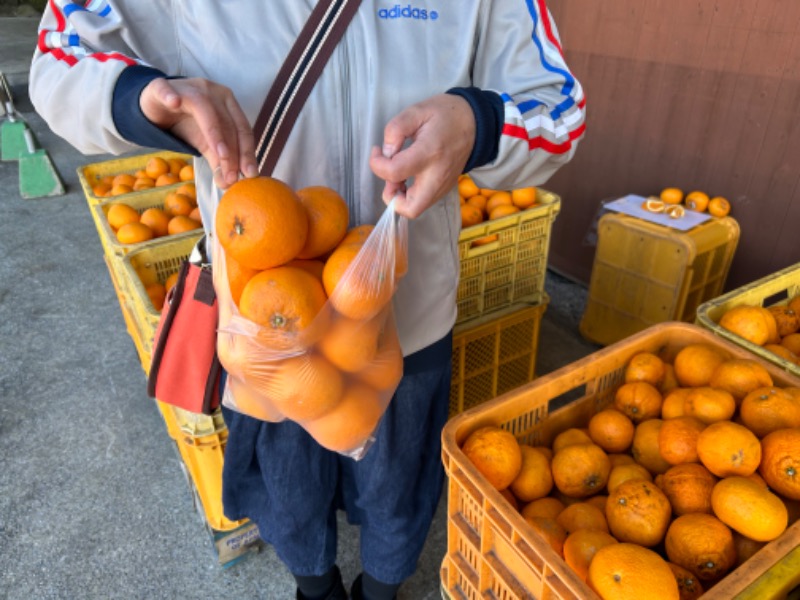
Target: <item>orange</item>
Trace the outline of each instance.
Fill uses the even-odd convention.
[[[707,425],[695,417],[683,416],[673,419],[664,421],[659,432],[659,450],[662,457],[672,465],[691,462],[698,462],[697,442],[700,435]]]
[[[661,191],[659,198],[666,204],[672,204],[674,205],[679,204],[683,201],[684,195],[683,191],[678,188],[672,187],[668,187]]]
[[[308,232],[308,220],[301,201],[290,187],[277,179],[266,177],[240,179],[227,189],[221,198],[216,213],[215,228],[218,240],[226,252],[242,264],[253,269],[265,269],[278,266],[294,259],[304,246]]]
[[[587,584],[604,600],[679,600],[678,584],[667,562],[655,552],[639,545],[628,543],[608,544],[597,550],[589,565]]]
[[[534,517],[547,517],[555,520],[560,513],[565,509],[565,504],[556,498],[551,496],[547,496],[533,501],[522,507],[520,514],[527,519]]]
[[[257,419],[269,422],[279,422],[285,418],[275,407],[270,399],[261,393],[253,386],[248,385],[239,380],[237,377],[229,376],[228,381],[228,385],[235,404],[235,409],[240,412]]]
[[[770,317],[774,320],[771,313],[758,306],[741,305],[732,308],[724,313],[720,319],[719,326],[750,342],[760,346],[770,341],[771,328]]]
[[[473,204],[466,203],[460,206],[461,216],[461,225],[463,229],[480,223],[484,220],[483,212]]]
[[[653,475],[666,472],[672,466],[661,456],[658,442],[659,438],[660,430],[663,425],[663,421],[659,419],[649,419],[638,424],[636,427],[632,444],[631,453],[637,463],[643,465]]]
[[[202,228],[202,223],[187,216],[182,215],[178,215],[171,218],[168,223],[168,235],[174,235]]]
[[[506,488],[512,483],[519,473],[522,467],[522,452],[519,444],[513,434],[499,427],[490,425],[481,427],[471,433],[463,443],[461,450],[477,469],[486,479],[488,483],[498,490]]]
[[[148,159],[144,169],[148,177],[155,180],[160,176],[169,172],[169,165],[165,159],[159,156],[155,156]]]
[[[166,173],[159,176],[155,181],[155,187],[160,187],[177,184],[180,180],[177,175],[170,173]]]
[[[161,311],[163,306],[166,294],[166,290],[164,285],[160,283],[154,283],[146,286],[145,290],[152,304],[157,311]]]
[[[678,516],[670,525],[665,537],[665,550],[669,561],[690,571],[703,581],[716,580],[722,577],[735,565],[736,557],[733,534],[730,528],[714,515],[697,513]]]
[[[665,420],[684,416],[684,403],[686,398],[693,388],[686,387],[676,387],[665,394],[663,400],[661,410],[661,418]]]
[[[674,367],[669,363],[664,363],[664,376],[661,382],[657,387],[662,394],[662,396],[666,394],[679,386],[677,379],[674,372]]]
[[[509,488],[515,497],[525,503],[547,496],[553,488],[553,479],[549,461],[546,456],[529,445],[521,444],[520,447],[522,462],[519,473],[511,483]]]
[[[689,344],[680,350],[675,357],[673,364],[676,378],[682,387],[692,387],[707,386],[717,367],[725,361],[728,357],[719,350],[710,344],[697,343]]]
[[[488,188],[481,188],[480,190],[480,194],[484,196],[488,199],[489,198],[500,190]]]
[[[136,178],[133,174],[127,173],[121,173],[113,177],[112,184],[112,188],[118,186],[124,186],[132,188],[135,183]]]
[[[305,270],[315,276],[321,282],[325,263],[320,260],[309,260],[293,259],[284,265],[299,268]]]
[[[598,530],[608,532],[608,526],[604,512],[599,508],[587,502],[577,502],[567,507],[557,516],[556,521],[566,530],[568,534],[578,530],[585,529]]]
[[[188,217],[196,221],[202,223],[203,222],[202,215],[198,206],[195,206],[189,214]]]
[[[754,360],[737,358],[727,360],[718,366],[712,375],[708,386],[726,391],[732,394],[738,405],[748,393],[758,388],[772,385],[773,381],[771,376],[764,366]]]
[[[125,224],[140,222],[140,216],[138,211],[127,204],[121,203],[114,203],[109,208],[106,214],[108,222],[112,229],[112,230],[116,231]]]
[[[166,195],[164,202],[164,210],[172,216],[180,216],[178,215],[188,216],[194,207],[194,203],[191,197],[175,192],[171,192]]]
[[[610,494],[613,491],[622,483],[629,480],[638,479],[644,479],[650,481],[653,479],[649,471],[643,466],[636,463],[613,466],[607,483],[607,489]]]
[[[701,432],[697,440],[697,453],[701,462],[710,472],[719,477],[726,477],[734,475],[747,476],[753,474],[758,467],[761,460],[761,443],[754,433],[742,425],[729,421],[721,421],[710,425]]]
[[[128,223],[120,227],[116,234],[117,239],[120,243],[125,244],[141,243],[153,239],[154,235],[153,231],[148,226],[138,222],[134,222],[132,223]]]
[[[168,276],[164,283],[165,289],[167,293],[176,285],[179,276],[179,272],[174,272]]]
[[[593,441],[589,435],[588,432],[578,428],[569,428],[556,435],[551,445],[553,452],[557,453],[562,449],[570,445],[593,443]]]
[[[783,306],[774,306],[767,308],[773,315],[776,321],[779,337],[782,338],[793,333],[797,332],[800,327],[800,316],[792,309],[785,305]]]
[[[525,519],[535,533],[544,539],[557,554],[561,556],[563,552],[563,545],[567,536],[567,532],[559,525],[555,519],[547,517],[534,516]]]
[[[178,187],[175,191],[176,193],[185,195],[191,199],[194,205],[196,205],[197,199],[196,184],[192,181],[187,181]]]
[[[374,359],[377,353],[379,336],[383,325],[382,314],[368,321],[355,321],[339,316],[335,318],[324,333],[317,346],[320,351],[331,363],[342,371],[352,373],[360,371]]]
[[[678,586],[681,600],[697,600],[703,595],[704,591],[703,587],[696,575],[687,569],[673,563],[667,562],[676,579]]]
[[[330,450],[349,455],[353,454],[360,455],[368,445],[372,435],[379,425],[385,406],[377,392],[365,384],[354,382],[346,388],[341,400],[335,408],[323,416],[305,423],[304,427],[320,445]]]
[[[133,187],[131,185],[123,184],[116,184],[112,186],[110,193],[111,196],[118,196],[130,193],[134,191]]]
[[[632,443],[635,427],[632,421],[623,413],[614,409],[605,409],[592,416],[588,425],[589,436],[593,442],[609,453],[621,453],[628,449]]]
[[[375,358],[362,370],[357,373],[356,377],[361,381],[368,384],[378,391],[382,391],[396,388],[403,374],[403,356],[395,330],[384,330],[379,340],[378,349]]]
[[[109,185],[101,182],[92,187],[92,193],[98,197],[107,197],[111,195],[111,191],[112,187]]]
[[[724,523],[732,529],[753,540],[768,542],[780,536],[785,530],[788,524],[788,512],[785,505],[781,499],[762,485],[745,477],[733,476],[721,480],[715,485],[711,498],[714,514]]]
[[[712,216],[720,218],[727,216],[730,212],[731,208],[729,201],[727,199],[718,196],[710,199],[708,206],[708,211]]]
[[[343,400],[344,382],[340,372],[320,355],[304,353],[278,362],[268,362],[252,376],[258,390],[266,393],[277,410],[291,420],[303,423],[319,418],[333,410]]]
[[[800,427],[800,402],[796,401],[792,394],[781,388],[770,386],[758,388],[750,392],[743,400],[740,407],[740,417],[743,424],[757,436],[761,438],[774,431],[781,429]]]
[[[473,206],[480,210],[482,215],[486,214],[485,213],[485,209],[488,199],[480,194],[477,194],[466,199],[465,203],[469,205]]]
[[[495,242],[499,239],[499,234],[491,234],[493,235],[486,236],[476,239],[471,242],[471,247],[476,247],[486,245]]]
[[[242,265],[226,253],[225,256],[226,274],[231,295],[233,301],[237,307],[239,306],[241,295],[247,283],[260,271],[255,269],[251,269]]]
[[[784,346],[779,344],[772,344],[768,343],[763,346],[764,349],[793,364],[800,364],[800,357],[796,354]]]
[[[137,177],[132,187],[133,191],[137,191],[149,189],[153,188],[155,185],[155,181],[148,177]]]
[[[346,235],[349,221],[349,210],[346,202],[335,190],[324,186],[310,186],[296,191],[298,196],[306,212],[308,220],[308,232],[305,244],[298,254],[296,258],[305,259],[317,258],[333,250]]]
[[[511,193],[511,198],[513,205],[522,210],[530,207],[536,204],[537,200],[537,187],[525,187],[512,190]]]
[[[709,196],[705,193],[701,191],[692,191],[687,194],[684,203],[689,209],[699,212],[705,212],[709,203]]]
[[[632,455],[631,454],[613,453],[608,454],[612,469],[617,466],[631,464],[637,464]]]
[[[793,500],[800,500],[800,429],[794,428],[775,431],[762,438],[762,461],[758,471],[772,490],[784,497]]]
[[[195,168],[191,165],[188,164],[181,168],[178,174],[180,181],[189,181],[193,180],[195,176],[194,169]]]
[[[600,494],[598,495],[592,496],[584,500],[587,503],[597,507],[605,514],[605,510],[608,496],[606,495]]]
[[[469,198],[476,195],[480,192],[479,188],[469,176],[467,176],[460,179],[457,186],[459,194],[462,198]]]
[[[592,559],[599,549],[609,545],[618,543],[616,539],[604,530],[580,529],[568,534],[563,545],[563,553],[565,562],[572,568],[581,579],[586,580]]]
[[[782,338],[780,344],[785,347],[789,350],[796,355],[800,355],[800,333],[793,333],[795,334],[790,334]]]
[[[656,483],[667,497],[675,515],[680,515],[692,513],[712,513],[711,500],[712,491],[718,480],[709,470],[699,463],[684,463],[670,468],[656,479]]]
[[[734,542],[737,558],[736,566],[741,565],[767,544],[767,542],[759,542],[742,535],[734,530],[733,532]]]
[[[325,294],[321,284],[314,276],[300,269],[289,267],[277,267],[257,273],[245,285],[240,297],[239,306],[241,315],[262,327],[258,338],[272,348],[286,349],[302,344],[309,343],[314,334],[309,329],[326,302]]]
[[[732,419],[736,409],[736,401],[730,393],[724,390],[705,386],[692,389],[684,399],[684,415],[695,417],[707,424]]]
[[[489,213],[489,219],[494,220],[520,212],[520,209],[515,206],[511,205],[498,205],[493,208]]]
[[[486,210],[487,214],[491,215],[495,208],[502,205],[513,206],[511,193],[507,191],[496,191],[488,199],[485,210]]]
[[[666,366],[663,360],[655,354],[648,352],[640,352],[633,356],[628,362],[625,369],[624,377],[626,383],[639,381],[643,381],[657,387],[661,384],[665,376]]]
[[[353,242],[361,244],[365,242],[374,229],[374,225],[367,224],[363,224],[350,229],[340,243],[339,246]]]
[[[140,222],[151,228],[155,237],[161,237],[168,234],[168,226],[170,219],[170,215],[162,209],[157,207],[152,207],[145,210],[141,215]]]
[[[652,482],[642,479],[624,481],[613,491],[609,493],[606,509],[606,516],[611,534],[621,542],[630,542],[649,547],[657,545],[664,537],[671,518],[672,508],[665,494]]]
[[[168,158],[167,161],[169,165],[170,169],[170,174],[178,176],[180,172],[187,164],[185,160],[181,158]]]
[[[610,460],[604,451],[597,445],[590,443],[588,444],[577,444],[567,446],[555,453],[551,465],[555,485],[563,494],[576,498],[584,498],[600,492],[606,485],[611,468]]]
[[[395,276],[391,262],[375,255],[380,249],[371,244],[362,245],[353,243],[338,246],[327,260],[323,272],[323,282],[325,290],[334,308],[343,315],[355,320],[366,320],[372,318],[390,302],[395,289]],[[354,270],[347,274],[348,269],[352,264]]]
[[[630,418],[633,423],[639,423],[648,419],[657,417],[661,414],[662,396],[656,387],[649,383],[642,381],[635,381],[629,383],[625,383],[618,388],[615,394],[614,407]]]

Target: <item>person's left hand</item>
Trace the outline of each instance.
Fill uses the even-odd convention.
[[[387,203],[395,197],[395,210],[399,214],[413,219],[421,214],[454,187],[473,149],[476,128],[474,114],[467,101],[457,95],[439,94],[406,109],[392,119],[385,127],[383,148],[373,147],[370,158],[370,167],[375,174],[386,181],[382,197]],[[406,188],[406,181],[413,178],[411,186]],[[404,143],[410,139],[411,143],[404,149]]]

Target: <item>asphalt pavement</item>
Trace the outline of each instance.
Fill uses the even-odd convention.
[[[0,512],[0,596],[9,600],[50,599],[256,598],[280,600],[294,598],[294,582],[269,545],[228,567],[223,567],[187,483],[175,446],[153,401],[147,397],[145,376],[123,319],[103,256],[103,251],[76,173],[79,166],[114,158],[110,156],[84,156],[53,134],[33,110],[27,98],[28,69],[36,40],[38,18],[0,17],[0,69],[9,81],[17,108],[64,182],[64,195],[26,200],[20,194],[17,161],[0,162]],[[576,333],[587,290],[549,272],[546,287],[552,300],[542,320],[537,367],[539,375],[571,362],[594,349]],[[446,550],[447,526],[446,501],[443,497],[416,574],[400,589],[400,600],[430,600],[441,597],[439,567]],[[357,530],[340,518],[339,563],[347,584],[360,572]]]

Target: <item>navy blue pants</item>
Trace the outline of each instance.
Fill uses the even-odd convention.
[[[450,335],[404,360],[404,376],[375,434],[376,440],[359,462],[320,447],[304,429],[291,421],[268,423],[222,408],[229,431],[223,470],[223,501],[225,516],[236,521],[246,517],[257,524],[262,539],[271,544],[292,574],[303,576],[317,576],[326,573],[336,562],[337,540],[336,509],[345,509],[349,522],[360,525],[360,551],[363,571],[383,582],[396,585],[413,575],[443,489],[444,473],[441,461],[441,431],[448,417],[451,370],[452,339]]]

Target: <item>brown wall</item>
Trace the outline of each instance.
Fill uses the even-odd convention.
[[[800,261],[800,0],[550,0],[549,6],[557,24],[568,63],[583,86],[587,97],[587,133],[573,161],[544,186],[562,195],[562,209],[553,227],[549,266],[578,281],[589,282],[594,251],[589,235],[600,203],[630,193],[651,195],[670,185],[727,197],[741,228],[741,237],[725,290],[739,286]]]

